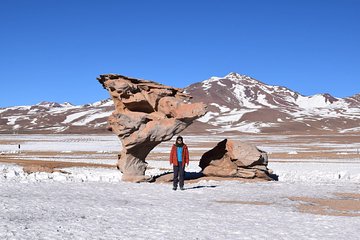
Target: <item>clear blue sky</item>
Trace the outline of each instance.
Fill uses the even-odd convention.
[[[304,95],[310,95],[318,93],[329,93],[337,97],[351,96],[360,92],[360,0],[182,0],[177,1],[163,0],[82,0],[1,0],[0,9],[0,73],[1,82],[0,107],[35,104],[42,101],[70,102],[74,104],[85,104],[107,98],[108,94],[95,79],[99,74],[116,73],[155,81],[177,87],[183,87],[216,76],[223,76],[230,72],[236,72],[251,76],[268,84],[285,86]]]

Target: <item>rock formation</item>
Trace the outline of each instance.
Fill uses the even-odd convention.
[[[229,140],[225,139],[217,144],[214,148],[203,154],[200,160],[199,166],[202,168],[202,172],[205,176],[222,177],[245,178],[249,179],[258,178],[267,180],[271,180],[271,170],[267,169],[268,158],[266,152],[260,150],[254,146],[240,141]]]
[[[115,133],[120,139],[122,143],[122,150],[118,158],[118,167],[123,174],[123,180],[137,182],[146,181],[150,180],[145,174],[147,164],[144,160],[152,149],[162,142],[169,140],[175,135],[182,131],[196,119],[202,116],[206,113],[206,106],[202,103],[189,103],[191,96],[186,94],[180,89],[165,86],[155,82],[137,79],[114,74],[106,74],[97,78],[104,88],[108,90],[114,102],[115,110],[109,118],[109,125],[108,129]]]

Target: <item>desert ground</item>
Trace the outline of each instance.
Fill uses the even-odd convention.
[[[185,237],[189,239],[257,239],[261,238],[296,239],[358,239],[358,234],[355,230],[360,223],[360,138],[355,135],[346,134],[322,135],[210,135],[206,136],[184,135],[184,139],[189,147],[191,163],[186,172],[199,172],[198,162],[202,154],[213,147],[224,138],[241,140],[255,145],[269,154],[269,166],[279,177],[279,181],[263,182],[204,180],[196,182],[186,182],[185,191],[172,191],[169,183],[127,183],[121,181],[121,174],[116,168],[117,156],[122,146],[115,135],[0,135],[0,239],[181,239]],[[155,176],[172,170],[167,160],[172,140],[161,144],[153,150],[147,159],[148,167],[146,174]]]

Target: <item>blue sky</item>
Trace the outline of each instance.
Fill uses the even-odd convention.
[[[0,72],[1,84],[0,107],[35,104],[41,101],[70,102],[74,104],[85,104],[107,98],[108,94],[95,79],[99,74],[114,73],[151,80],[177,87],[183,87],[216,76],[223,76],[233,71],[251,76],[268,84],[285,86],[304,95],[310,95],[318,93],[329,93],[337,97],[351,96],[360,92],[360,0],[185,0],[178,1],[158,0],[76,0],[2,0],[0,7]]]

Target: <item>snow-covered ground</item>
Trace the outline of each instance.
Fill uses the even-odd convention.
[[[0,152],[17,151],[18,149],[18,144],[20,144],[21,149],[19,150],[28,152],[37,151],[69,152],[74,151],[90,151],[94,152],[101,151],[115,152],[119,151],[121,145],[119,139],[114,135],[62,135],[0,135],[0,140],[4,142],[3,144],[0,144]]]
[[[21,183],[42,182],[103,182],[121,182],[121,173],[115,168],[112,169],[108,168],[82,167],[78,167],[62,168],[63,172],[55,172],[51,173],[45,172],[36,172],[29,174],[24,172],[23,168],[14,164],[0,164],[0,182],[17,182]]]
[[[319,197],[329,196],[336,192],[360,192],[359,184],[323,184],[278,182],[256,183],[224,182],[202,182],[195,184],[188,184],[185,191],[172,191],[169,184],[137,184],[121,182],[114,184],[97,182],[79,183],[47,182],[26,183],[0,181],[0,239],[318,239],[358,239],[357,229],[360,224],[360,217],[323,216],[299,212],[296,207],[297,203],[287,198],[294,196]],[[241,201],[267,202],[269,205],[242,204]]]
[[[287,136],[271,136],[241,135],[240,140],[251,142],[263,141],[259,142],[260,148],[270,152],[284,152],[292,155],[295,159],[270,159],[269,166],[278,175],[280,181],[301,182],[349,182],[360,183],[360,158],[345,158],[347,153],[354,153],[355,149],[360,148],[360,143],[346,144],[340,142],[336,143],[306,142],[300,144],[289,141]],[[121,148],[120,142],[116,136],[112,135],[0,135],[0,153],[11,158],[25,160],[79,162],[116,165],[117,155]],[[9,179],[23,181],[42,181],[46,180],[55,181],[93,181],[97,179],[101,181],[110,182],[118,181],[119,175],[117,169],[101,168],[64,168],[63,170],[71,174],[51,173],[44,173],[28,175],[23,173],[21,167],[9,164],[0,164],[0,179]],[[169,141],[161,144],[152,151],[147,161],[149,165],[146,174],[152,176],[172,170],[167,161],[158,161],[165,160],[173,141]],[[223,136],[219,135],[210,137],[206,136],[186,136],[186,141],[191,149],[191,153],[202,153],[212,148],[218,142],[225,138],[240,138],[235,136]],[[308,151],[308,147],[322,147],[324,152],[334,152],[340,159],[296,159],[299,153]],[[187,170],[191,172],[200,172],[196,155]],[[21,150],[18,149],[18,144],[21,144]]]
[[[341,162],[299,162],[270,162],[268,167],[274,171],[279,177],[279,181],[284,182],[311,182],[315,183],[324,182],[328,183],[351,182],[355,183],[360,184],[360,163],[358,162],[351,163]]]
[[[280,182],[337,183],[351,183],[360,184],[360,163],[325,163],[303,162],[299,163],[293,162],[275,162],[273,163],[269,163],[269,168],[273,170],[279,177]],[[109,182],[119,182],[121,178],[121,173],[115,168],[91,168],[77,167],[63,168],[61,169],[67,173],[58,173],[60,172],[48,173],[43,172],[28,174],[23,171],[22,167],[12,164],[0,164],[0,181],[31,182],[47,181],[52,182],[56,181],[65,182],[90,182],[94,181]],[[167,161],[148,161],[148,168],[145,175],[154,176],[159,175],[163,173],[171,171],[171,167]],[[202,171],[196,162],[191,162],[185,171],[192,172]]]
[[[146,183],[138,184],[122,182],[120,172],[115,168],[100,168],[81,167],[62,168],[67,173],[24,173],[22,167],[7,163],[0,163],[0,239],[235,239],[358,239],[357,229],[360,224],[360,217],[316,215],[299,212],[296,201],[291,201],[289,196],[327,198],[338,192],[360,193],[360,159],[344,159],[341,154],[338,159],[322,160],[302,159],[300,163],[296,161],[284,162],[269,162],[269,167],[280,177],[278,182],[254,183],[203,181],[186,185],[186,191],[172,191],[170,184],[154,184]],[[53,152],[45,160],[64,161],[77,161],[115,164],[115,159],[120,147],[118,139],[113,136],[102,136],[58,135],[54,136],[34,135],[2,135],[0,149],[5,156],[27,160],[41,160],[44,156],[35,154]],[[293,145],[281,136],[268,136],[263,148],[276,152],[281,148],[293,153],[303,150],[304,145]],[[156,161],[156,154],[148,160],[147,175],[156,175],[171,170],[168,161]],[[209,138],[190,136],[185,138],[194,151],[210,149],[212,144],[202,145],[198,143],[210,143]],[[167,152],[172,142],[167,142],[154,149],[155,154]],[[186,171],[195,172],[201,171],[196,161],[192,161]],[[282,140],[287,144],[279,146],[271,145],[271,140]],[[225,136],[213,136],[212,142],[221,141]],[[257,140],[256,136],[241,137],[246,140]],[[251,204],[251,202],[265,202],[266,205]],[[331,147],[343,149],[342,143]],[[21,153],[16,149],[21,142]]]

